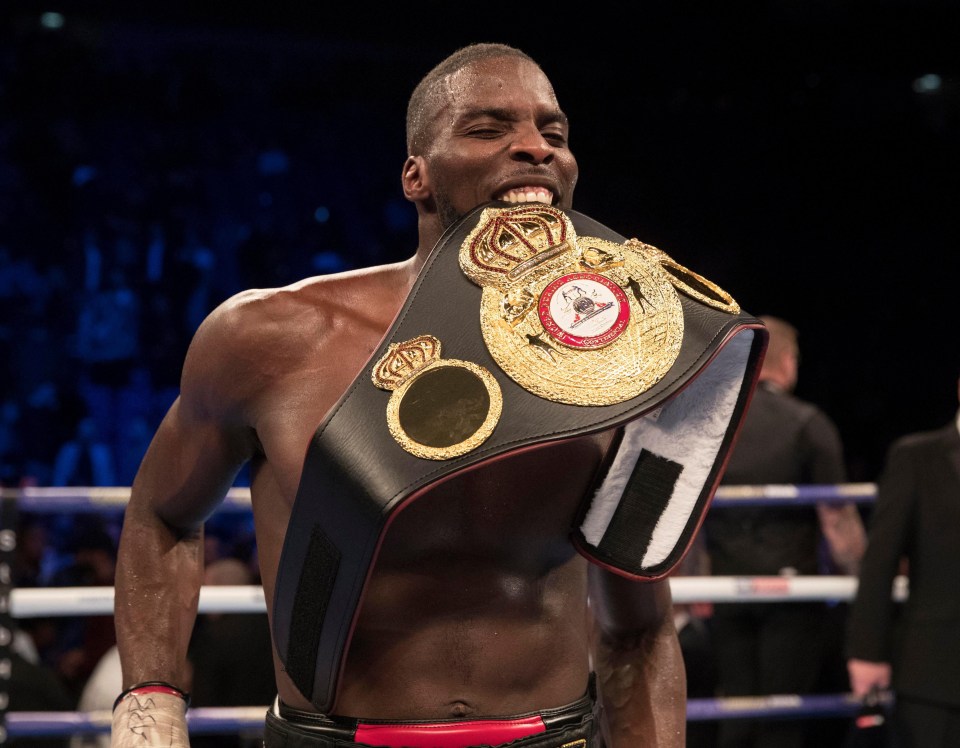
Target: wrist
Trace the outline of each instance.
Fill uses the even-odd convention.
[[[118,699],[111,719],[111,748],[189,748],[189,732],[187,720],[187,701],[182,690],[170,684],[136,684],[125,690]]]
[[[127,698],[134,695],[159,694],[165,694],[178,697],[184,702],[184,709],[188,708],[190,703],[190,694],[170,683],[163,681],[145,681],[136,684],[125,689],[118,695],[113,704],[113,710],[115,711],[118,705]]]

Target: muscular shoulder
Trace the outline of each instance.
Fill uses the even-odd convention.
[[[929,466],[933,465],[944,450],[948,434],[946,428],[936,431],[916,432],[899,437],[890,444],[887,450],[879,480],[881,492],[899,495],[904,485],[920,480]]]
[[[336,315],[339,283],[334,276],[308,279],[286,287],[248,290],[238,293],[221,304],[206,318],[198,330],[192,346],[210,347],[220,356],[246,358],[252,353],[278,355],[297,350],[305,339],[324,326],[317,323]],[[262,361],[262,357],[252,361]]]
[[[941,429],[911,433],[898,438],[891,445],[888,451],[889,457],[905,457],[942,449],[944,443],[948,440],[960,439],[956,432],[956,426],[952,423]]]
[[[220,410],[241,412],[261,393],[269,389],[280,379],[295,376],[305,368],[317,366],[318,358],[331,355],[337,340],[352,331],[379,324],[377,304],[360,305],[359,300],[374,294],[381,281],[381,268],[306,279],[285,287],[249,290],[236,294],[215,308],[197,330],[188,352],[183,371],[182,392],[206,407]]]
[[[762,387],[757,390],[750,410],[757,425],[763,424],[768,430],[783,434],[795,433],[800,437],[811,432],[818,433],[824,431],[832,433],[836,431],[835,424],[825,411],[815,404],[802,399],[790,393],[770,391]]]

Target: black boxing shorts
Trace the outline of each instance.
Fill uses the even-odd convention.
[[[405,721],[362,720],[327,716],[290,708],[277,700],[266,715],[264,748],[467,748],[491,748],[508,745],[512,748],[602,748],[598,723],[594,714],[594,699],[589,695],[567,706],[503,718],[489,718],[470,720]]]

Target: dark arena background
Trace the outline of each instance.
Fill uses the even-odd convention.
[[[800,329],[802,356],[798,393],[822,405],[839,422],[854,480],[873,480],[891,439],[909,430],[940,426],[954,413],[960,361],[956,322],[960,124],[957,3],[889,0],[867,3],[739,3],[706,13],[694,4],[658,2],[569,14],[553,7],[473,8],[454,19],[447,4],[372,5],[361,15],[327,4],[87,2],[41,4],[4,2],[0,58],[0,226],[4,419],[3,482],[49,483],[56,450],[91,408],[103,438],[115,445],[119,485],[129,485],[140,447],[174,390],[188,338],[205,313],[236,290],[284,284],[310,274],[405,258],[415,247],[415,212],[399,191],[406,96],[431,65],[461,44],[486,39],[518,44],[541,61],[572,121],[572,146],[582,169],[574,206],[628,236],[654,244],[728,290],[752,313],[784,316]]]
[[[891,441],[907,432],[940,427],[956,414],[960,360],[956,281],[960,243],[960,3],[926,0],[732,2],[712,5],[683,2],[547,4],[184,2],[2,0],[0,18],[0,486],[129,486],[151,435],[176,394],[182,358],[196,326],[216,305],[243,288],[280,286],[310,275],[408,258],[416,246],[416,215],[400,188],[406,99],[420,77],[449,52],[474,40],[517,44],[542,64],[571,120],[571,144],[581,171],[573,207],[625,235],[653,244],[730,292],[749,313],[780,315],[799,328],[802,357],[797,394],[822,406],[840,427],[851,481],[875,481]],[[90,472],[71,471],[64,447],[81,437],[103,447]],[[72,519],[51,529],[68,539],[77,533]]]

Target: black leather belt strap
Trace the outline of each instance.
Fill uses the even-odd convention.
[[[704,303],[696,291],[678,294],[682,311],[682,344],[671,367],[649,389],[622,402],[585,407],[545,399],[518,385],[494,360],[482,336],[478,314],[483,290],[460,269],[458,251],[488,206],[482,205],[449,229],[429,257],[401,311],[367,366],[318,428],[308,450],[281,557],[273,603],[273,634],[284,667],[300,691],[323,713],[330,710],[361,596],[391,516],[441,478],[526,446],[625,426],[630,451],[598,490],[597,501],[585,501],[581,527],[571,529],[574,544],[588,558],[628,577],[651,580],[665,575],[684,554],[706,510],[756,380],[766,343],[766,331],[758,320],[739,310]],[[464,454],[443,460],[424,459],[401,447],[386,427],[385,416],[392,393],[372,385],[371,374],[391,345],[426,334],[443,341],[443,356],[481,366],[494,377],[502,395],[502,414],[487,439]],[[726,400],[719,430],[700,473],[686,465],[684,420],[704,418],[715,408],[716,391]],[[625,238],[581,213],[565,211],[578,235],[624,244]],[[722,386],[714,386],[708,372],[729,370]],[[603,496],[615,498],[610,506],[600,507]]]

